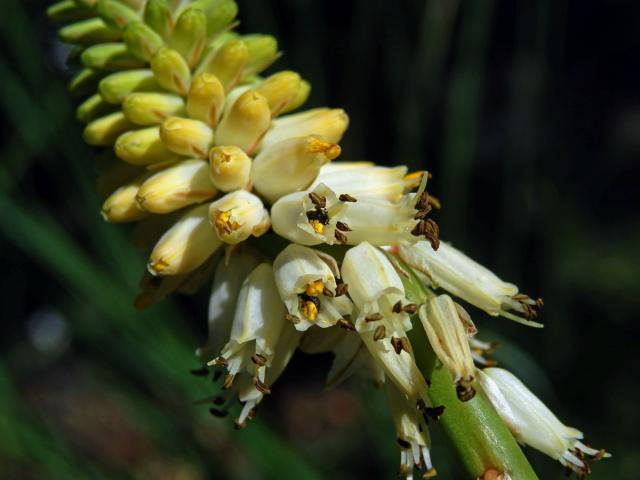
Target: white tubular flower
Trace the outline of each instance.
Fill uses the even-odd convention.
[[[251,175],[255,189],[271,203],[284,195],[307,188],[316,177],[322,166],[339,156],[341,151],[340,147],[334,143],[325,142],[313,136],[286,139],[262,150],[254,160]]]
[[[266,370],[265,383],[269,387],[275,383],[285,369],[292,357],[300,342],[301,333],[295,329],[288,325],[284,325],[281,333],[276,345],[275,350],[271,364]],[[238,399],[244,404],[240,414],[235,423],[238,428],[244,427],[247,419],[253,418],[255,408],[264,398],[265,392],[258,389],[252,383],[246,382],[239,390]]]
[[[289,320],[295,325],[296,329],[303,331],[315,324],[323,328],[333,326],[346,315],[350,314],[353,308],[351,301],[346,296],[343,288],[337,284],[335,275],[340,273],[332,270],[325,259],[327,257],[331,264],[335,264],[335,260],[310,248],[305,247],[295,244],[290,244],[277,256],[274,262],[275,281],[281,297],[287,307]]]
[[[210,180],[208,164],[204,161],[196,159],[189,159],[160,171],[149,178],[142,184],[136,196],[136,201],[141,208],[149,212],[161,214],[172,212],[189,205],[201,202],[214,197],[218,192]]]
[[[222,348],[228,340],[232,321],[234,317],[238,295],[243,281],[254,268],[260,263],[256,254],[244,248],[243,250],[232,256],[227,263],[223,260],[219,261],[215,272],[212,289],[209,301],[208,318],[209,337],[206,345],[196,351],[197,356],[209,359],[220,354]]]
[[[221,198],[211,203],[209,211],[210,221],[219,238],[226,243],[235,244],[243,241],[252,235],[257,237],[265,233],[271,225],[269,214],[259,197],[243,190],[239,190],[227,194]]]
[[[285,322],[285,308],[279,297],[273,276],[273,269],[268,263],[263,263],[257,266],[244,281],[239,293],[231,329],[230,339],[223,349],[220,357],[208,363],[219,364],[227,368],[229,374],[225,383],[226,389],[231,386],[236,375],[241,372],[246,372],[252,377],[255,388],[264,393],[269,393],[269,387],[265,384],[266,378],[266,367],[271,365],[276,346]]]
[[[147,268],[152,275],[173,275],[187,273],[194,270],[205,262],[222,244],[209,222],[208,215],[209,205],[204,204],[193,208],[185,214],[168,230],[162,236],[156,244],[151,254]]]
[[[536,327],[543,327],[540,323],[533,321],[537,316],[539,308],[543,305],[541,300],[533,300],[526,295],[518,293],[518,286],[503,281],[492,272],[445,242],[440,244],[440,248],[435,252],[427,242],[422,241],[410,246],[406,245],[398,245],[398,252],[403,261],[412,267],[424,273],[429,279],[433,287],[440,287],[458,297],[494,316],[500,315],[526,325]],[[518,313],[524,316],[514,315],[510,310]]]
[[[475,369],[467,332],[453,301],[448,295],[441,295],[430,299],[419,308],[419,317],[432,347],[438,358],[452,375],[458,397],[462,401],[468,401],[476,395],[473,386]]]
[[[406,335],[411,326],[409,315],[417,311],[417,306],[406,301],[403,285],[396,271],[383,253],[368,243],[364,242],[356,247],[350,249],[345,255],[341,269],[344,282],[348,285],[349,294],[359,311],[355,327],[373,357],[380,363],[388,377],[406,394],[414,397],[425,396],[427,388],[426,383],[415,363],[410,343]]]
[[[400,475],[407,479],[413,479],[413,473],[414,465],[418,468],[426,470],[421,478],[432,478],[438,474],[432,464],[430,454],[431,441],[428,429],[423,417],[417,406],[417,399],[408,398],[392,384],[387,381],[386,389],[389,407],[397,435],[397,442],[401,449],[400,468]]]
[[[378,199],[399,202],[407,186],[405,178],[407,173],[407,167],[403,166],[395,167],[384,167],[369,165],[365,162],[338,162],[321,167],[317,177],[308,189],[312,190],[322,183],[338,194],[346,193],[358,199]]]
[[[528,445],[559,461],[562,465],[574,471],[579,475],[585,475],[591,471],[587,461],[610,457],[603,449],[599,450],[588,447],[580,441],[583,437],[583,433],[574,428],[565,426],[558,419],[523,383],[511,373],[501,368],[487,368],[478,372],[478,379],[483,390],[515,437],[521,444]]]
[[[364,241],[377,245],[389,245],[404,242],[414,243],[423,235],[437,248],[439,231],[436,222],[425,218],[429,211],[428,196],[424,191],[425,185],[424,180],[417,193],[404,195],[398,203],[385,200],[372,198],[357,198],[348,193],[338,194],[322,183],[309,192],[300,192],[287,195],[276,202],[272,207],[273,227],[275,232],[291,241],[307,245],[328,244],[347,244],[354,245]]]
[[[266,134],[260,145],[261,150],[267,149],[285,139],[296,137],[302,137],[312,135],[319,137],[323,141],[331,143],[338,143],[347,127],[349,122],[348,117],[342,109],[317,108],[304,112],[283,116],[273,121],[273,126]]]

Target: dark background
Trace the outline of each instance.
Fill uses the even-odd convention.
[[[432,171],[431,188],[445,207],[436,216],[444,238],[531,294],[545,298],[544,330],[534,330],[471,311],[484,339],[499,339],[498,361],[518,374],[568,424],[584,430],[588,442],[613,452],[613,458],[597,465],[592,478],[638,478],[638,310],[640,298],[638,182],[640,146],[639,47],[640,3],[628,1],[397,1],[241,0],[239,31],[276,34],[284,55],[269,71],[293,67],[314,85],[308,106],[341,106],[350,114],[351,126],[342,142],[344,159],[365,159]],[[128,227],[107,225],[100,219],[92,151],[81,142],[81,126],[74,118],[75,103],[65,91],[64,50],[43,13],[48,1],[3,0],[0,30],[0,242],[2,330],[0,341],[0,478],[116,478],[193,479],[216,478],[394,478],[399,457],[381,393],[357,382],[326,392],[321,387],[330,358],[298,355],[248,428],[235,433],[229,419],[215,419],[193,401],[215,393],[211,381],[188,375],[198,364],[192,352],[204,339],[207,294],[169,300],[143,313],[130,306],[144,265],[144,254],[130,246]],[[442,478],[460,478],[461,472],[436,426],[432,453]],[[526,448],[541,478],[563,478],[561,465]]]

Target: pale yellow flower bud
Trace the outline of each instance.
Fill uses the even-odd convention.
[[[122,112],[118,111],[96,119],[89,123],[86,127],[83,133],[84,139],[89,145],[96,146],[111,146],[122,133],[135,127],[132,123],[128,121]]]
[[[208,165],[206,161],[193,159],[180,162],[153,175],[142,184],[137,194],[136,199],[140,207],[149,212],[160,214],[169,213],[189,205],[202,202],[215,196],[217,191],[210,181]]]
[[[146,3],[144,13],[144,22],[148,25],[164,39],[168,38],[174,24],[173,11],[173,7],[168,0],[148,0]]]
[[[348,117],[342,109],[319,108],[311,110],[281,117],[273,121],[273,126],[265,136],[260,146],[261,149],[265,149],[285,139],[295,137],[314,135],[327,142],[334,143],[338,143],[342,137],[344,132],[348,126]]]
[[[242,75],[249,53],[246,45],[242,40],[234,39],[225,43],[218,49],[212,53],[212,57],[203,61],[204,66],[203,71],[214,75],[221,81],[226,93],[228,92],[242,79]]]
[[[184,102],[181,96],[165,93],[134,93],[127,96],[122,105],[122,110],[128,120],[138,125],[148,126],[149,125],[159,125],[166,119],[171,116],[178,116],[184,114]]]
[[[181,217],[159,240],[152,251],[147,268],[152,275],[173,275],[187,273],[194,270],[204,263],[222,244],[209,222],[208,215],[209,205],[204,204],[193,208]]]
[[[249,34],[242,37],[249,50],[249,55],[245,67],[244,75],[247,77],[258,74],[265,69],[277,59],[280,55],[276,38],[270,35],[256,34]]]
[[[161,124],[160,131],[160,136],[166,147],[172,151],[181,155],[206,159],[210,147],[213,142],[213,130],[203,122],[196,120],[177,117],[170,117]]]
[[[158,126],[129,131],[119,136],[115,144],[115,153],[121,159],[133,165],[144,166],[155,164],[161,164],[176,161],[179,157],[168,149],[164,144],[160,137],[160,130]]]
[[[164,45],[163,38],[149,26],[141,22],[135,22],[129,24],[125,30],[123,35],[123,39],[131,53],[139,59],[149,62],[158,49]]]
[[[272,116],[275,117],[292,103],[297,98],[299,88],[301,83],[301,79],[300,75],[292,71],[282,71],[270,76],[260,83],[254,90],[260,93],[267,99]]]
[[[138,69],[114,73],[101,80],[98,88],[99,92],[107,102],[118,104],[122,103],[126,96],[133,92],[148,91],[153,90],[158,88],[153,72],[148,69]]]
[[[100,18],[90,18],[82,21],[72,23],[61,28],[58,33],[60,40],[65,43],[85,45],[92,45],[98,43],[113,42],[119,40],[120,36],[120,32],[110,27]]]
[[[320,167],[339,156],[341,150],[338,145],[322,141],[316,137],[308,136],[284,140],[268,148],[261,150],[254,160],[251,175],[255,189],[271,203],[284,195],[307,188],[314,180],[320,171]]]
[[[140,187],[149,176],[149,174],[144,174],[123,185],[113,192],[104,202],[101,211],[103,218],[109,222],[125,222],[137,220],[148,214],[140,208],[136,201],[136,196]]]
[[[250,176],[252,162],[245,152],[236,146],[218,146],[211,149],[209,154],[210,168],[210,174],[213,184],[222,191],[227,192],[243,188],[248,184]]]
[[[204,49],[207,32],[206,19],[204,12],[198,8],[191,8],[187,7],[180,15],[168,41],[169,47],[179,52],[183,57],[192,69],[196,66]]]
[[[250,235],[259,236],[265,233],[270,227],[270,221],[269,214],[258,197],[244,190],[239,190],[227,194],[210,205],[209,216],[212,225],[219,238],[224,242],[234,244],[246,240]]]
[[[113,112],[117,107],[112,104],[105,101],[100,94],[95,94],[89,97],[78,106],[76,112],[76,116],[82,123],[87,123],[99,117]]]
[[[101,70],[118,71],[125,69],[138,68],[142,68],[144,63],[132,55],[124,43],[101,43],[89,47],[82,52],[81,59],[84,66],[89,68]]]
[[[193,79],[187,98],[187,112],[190,117],[204,122],[213,127],[217,125],[219,117],[222,113],[225,101],[225,92],[223,86],[216,76],[208,73],[201,73]]]
[[[304,104],[308,98],[311,90],[311,84],[305,80],[301,80],[297,90],[296,95],[284,109],[283,109],[281,113],[287,113],[291,111],[295,110]]]
[[[178,93],[183,96],[187,95],[191,80],[191,74],[189,66],[179,52],[163,47],[158,50],[151,59],[151,67],[159,85],[168,90]]]
[[[456,391],[461,401],[468,401],[476,394],[472,385],[475,379],[475,369],[465,326],[460,318],[454,302],[448,295],[441,295],[430,299],[419,308],[419,317],[433,349],[437,357],[450,372],[454,382],[457,386]]]
[[[271,124],[271,114],[268,103],[265,97],[254,91],[250,90],[242,94],[233,104],[223,117],[217,130],[217,143],[225,145],[235,145],[241,148],[249,155],[251,155],[262,137],[269,128]]]

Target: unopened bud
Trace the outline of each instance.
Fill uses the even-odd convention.
[[[156,244],[151,254],[147,268],[152,275],[174,275],[187,273],[194,270],[204,263],[222,244],[209,222],[208,215],[209,205],[204,204],[193,208],[181,217],[170,229],[166,231]]]
[[[48,7],[46,13],[49,19],[54,22],[59,22],[63,23],[80,21],[89,18],[93,16],[93,12],[73,0],[62,0]]]
[[[211,38],[229,26],[238,13],[238,8],[234,0],[195,0],[189,5],[202,9],[206,16],[207,25],[206,26],[207,36]]]
[[[122,105],[122,110],[127,118],[132,122],[138,125],[155,125],[160,124],[168,117],[184,114],[184,102],[181,96],[165,93],[133,93],[126,97]]]
[[[209,179],[209,169],[206,161],[192,159],[186,160],[158,172],[145,181],[137,194],[137,200],[140,207],[152,213],[162,214],[169,213],[189,205],[199,203],[215,196],[218,192]]]
[[[225,100],[225,95],[224,88],[216,76],[208,73],[201,73],[194,78],[191,84],[187,99],[187,112],[190,117],[204,122],[212,127],[216,126],[223,109]]]
[[[153,90],[158,88],[155,78],[152,71],[148,69],[138,69],[134,70],[128,70],[111,74],[100,81],[98,91],[106,101],[115,104],[120,104],[126,96],[133,92],[146,91]]]
[[[117,41],[120,37],[120,33],[116,30],[111,28],[100,18],[92,18],[78,22],[72,23],[60,29],[58,35],[61,41],[67,43],[85,45],[92,45],[96,43],[111,42]]]
[[[118,188],[104,201],[101,212],[104,219],[109,222],[127,222],[137,220],[143,217],[147,214],[136,202],[136,196],[141,185],[148,178],[149,174],[144,174]]]
[[[179,157],[167,149],[160,137],[159,127],[150,127],[123,133],[117,140],[115,146],[115,152],[118,157],[128,163],[139,166],[146,166],[154,164],[162,164],[176,161]]]
[[[226,42],[212,54],[212,58],[206,61],[203,71],[212,74],[216,76],[222,84],[227,94],[241,80],[244,67],[248,57],[248,48],[242,40],[236,39]]]
[[[273,125],[262,141],[260,149],[264,149],[278,142],[288,138],[312,135],[314,135],[327,142],[334,143],[338,143],[342,136],[348,125],[348,117],[342,109],[317,108],[315,109],[295,114],[284,116],[274,120]]]
[[[162,47],[158,50],[151,59],[151,67],[156,77],[159,84],[164,88],[173,92],[176,92],[183,96],[187,95],[191,79],[190,68],[182,56],[177,51]]]
[[[104,74],[96,70],[89,68],[84,68],[75,75],[73,77],[69,83],[68,89],[71,94],[80,96],[83,95],[87,95],[95,93],[96,88],[99,82],[102,78]]]
[[[120,135],[128,130],[135,128],[133,124],[128,121],[122,112],[118,111],[96,119],[89,123],[86,127],[83,133],[84,139],[89,145],[96,146],[108,146],[112,145]]]
[[[227,194],[210,205],[209,216],[212,225],[219,238],[226,243],[235,244],[245,240],[251,236],[259,236],[265,233],[270,227],[269,214],[258,197],[244,190],[239,190]]]
[[[244,70],[244,76],[249,77],[260,73],[275,61],[279,57],[277,41],[274,36],[258,34],[252,34],[241,37],[248,49],[248,56]]]
[[[291,111],[295,110],[304,104],[308,98],[311,90],[311,84],[305,80],[301,80],[296,95],[287,106],[283,109],[281,113],[287,113]]]
[[[457,386],[458,397],[463,401],[470,400],[476,394],[472,385],[475,379],[475,368],[469,345],[467,333],[452,299],[447,295],[439,295],[428,300],[419,310],[419,317],[433,349],[437,357],[451,374]]]
[[[249,155],[253,153],[260,140],[271,125],[271,114],[267,100],[265,97],[255,91],[249,90],[241,95],[224,115],[217,130],[217,143],[225,145],[235,145],[241,148]]]
[[[147,62],[151,60],[156,51],[163,46],[164,42],[161,36],[150,27],[144,23],[140,22],[133,22],[128,25],[123,34],[123,39],[131,53],[139,59]]]
[[[99,117],[110,113],[117,108],[113,105],[105,101],[100,94],[94,94],[79,105],[76,111],[76,115],[79,120],[84,123],[87,123]]]
[[[209,154],[210,166],[210,174],[213,184],[222,191],[227,192],[243,188],[248,184],[251,171],[251,160],[245,152],[236,146],[218,146],[211,149]]]
[[[283,71],[272,75],[259,84],[254,90],[263,95],[268,101],[272,116],[276,116],[287,107],[290,103],[296,99],[301,81],[300,75],[292,71]]]
[[[168,149],[181,155],[206,159],[208,154],[209,149],[213,141],[213,130],[204,123],[197,120],[175,117],[170,117],[161,124],[160,131],[160,135],[164,143]]]
[[[137,12],[123,3],[116,0],[98,0],[96,3],[96,11],[101,18],[111,27],[122,31],[130,22],[140,21],[140,17]]]
[[[195,67],[199,61],[205,45],[206,37],[206,18],[204,12],[198,8],[186,8],[180,15],[168,41],[169,47],[177,51],[183,56],[187,63],[191,68]]]
[[[338,145],[322,141],[314,136],[286,139],[260,152],[254,160],[251,175],[255,189],[271,203],[286,194],[304,189],[312,183],[320,171],[320,167],[339,156],[341,150]],[[274,172],[279,172],[275,176]]]
[[[86,67],[90,68],[103,70],[116,71],[133,68],[139,68],[143,66],[143,62],[136,58],[128,51],[127,46],[123,43],[101,43],[89,47],[82,52],[81,58],[82,62]]]
[[[173,10],[169,0],[148,0],[145,6],[144,17],[144,22],[163,38],[167,39],[173,27]]]

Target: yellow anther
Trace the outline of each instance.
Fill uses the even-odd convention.
[[[318,309],[316,305],[311,301],[304,301],[301,310],[302,315],[310,321],[314,321],[317,317],[318,313]]]
[[[232,211],[230,210],[228,211],[220,211],[216,213],[215,218],[215,226],[219,233],[224,233],[229,234],[234,231],[240,228],[241,225],[235,221],[231,221],[232,215]]]
[[[324,290],[324,285],[322,281],[318,280],[316,281],[311,283],[307,285],[305,292],[307,295],[312,296],[317,296],[321,294]]]
[[[315,138],[309,141],[309,151],[313,153],[323,153],[329,160],[333,160],[339,156],[341,152],[341,147],[334,143],[325,142]]]
[[[324,230],[324,226],[322,223],[317,220],[311,220],[309,223],[317,234],[322,234]]]
[[[417,172],[412,172],[404,176],[404,180],[406,183],[406,187],[410,189],[415,188],[419,185],[421,181],[423,176],[426,172],[424,171],[415,171]]]

